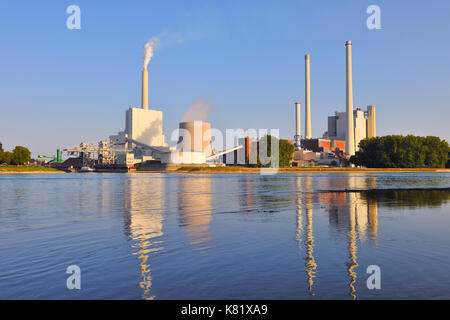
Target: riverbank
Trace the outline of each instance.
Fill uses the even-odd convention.
[[[400,173],[408,173],[435,172],[450,173],[450,169],[442,168],[349,168],[327,167],[288,167],[284,168],[278,168],[277,170],[267,169],[265,170],[270,170],[270,173],[325,173],[337,173],[360,172],[371,173],[369,172],[379,173],[383,172]],[[256,168],[237,166],[216,167],[198,166],[190,166],[188,167],[181,167],[175,170],[150,170],[132,171],[136,173],[154,172],[163,173],[173,173],[206,174],[247,174],[261,173],[261,168]],[[38,166],[0,166],[0,174],[29,174],[64,173],[64,171],[53,168]]]
[[[306,173],[310,172],[315,173],[336,173],[359,172],[383,172],[402,173],[410,172],[414,173],[427,172],[437,172],[450,173],[450,169],[442,168],[350,168],[328,167],[287,167],[285,168],[278,168],[277,173]],[[254,168],[235,166],[227,166],[225,167],[182,167],[173,172],[178,173],[247,173],[261,173],[261,168]]]
[[[0,174],[30,174],[51,173],[65,173],[64,171],[58,170],[57,169],[40,166],[26,166],[28,165],[20,166],[8,165],[6,166],[0,166]]]

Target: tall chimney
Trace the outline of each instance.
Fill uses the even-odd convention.
[[[351,41],[347,41],[346,44],[346,107],[347,121],[346,144],[346,148],[347,154],[351,156],[355,154],[354,126],[353,115],[353,103],[352,80],[352,45]]]
[[[142,109],[148,109],[148,72],[147,68],[144,68],[142,72]]]
[[[310,90],[310,55],[306,53],[305,58],[305,138],[307,139],[311,139],[312,135],[311,134],[311,121]]]
[[[296,122],[296,132],[294,137],[294,141],[295,147],[300,148],[301,144],[301,110],[301,106],[300,102],[295,102]]]
[[[375,106],[373,105],[369,105],[367,108],[367,137],[369,138],[376,137],[376,115]]]

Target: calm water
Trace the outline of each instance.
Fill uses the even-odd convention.
[[[246,175],[143,174],[127,174],[0,175],[0,298],[7,299],[252,299],[381,299],[416,298],[450,299],[450,190],[392,190],[410,188],[450,188],[450,174],[290,174],[274,176]],[[73,263],[81,268],[81,290],[68,290],[66,286],[66,268]],[[378,265],[381,269],[381,290],[367,290],[368,265]]]

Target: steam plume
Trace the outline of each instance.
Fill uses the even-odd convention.
[[[186,112],[183,117],[182,122],[197,121],[208,121],[209,114],[211,110],[212,110],[214,106],[214,102],[213,101],[209,101],[202,98],[198,98],[200,99],[196,99]]]
[[[144,52],[143,65],[144,69],[146,69],[150,61],[153,56],[154,52],[154,50],[157,50],[159,45],[159,39],[156,37],[152,37],[144,46]]]

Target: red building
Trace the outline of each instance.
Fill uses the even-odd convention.
[[[304,148],[311,151],[316,152],[332,152],[338,149],[342,151],[346,150],[345,149],[345,141],[343,140],[331,139],[320,138],[316,138],[318,139],[304,139],[301,141]]]

